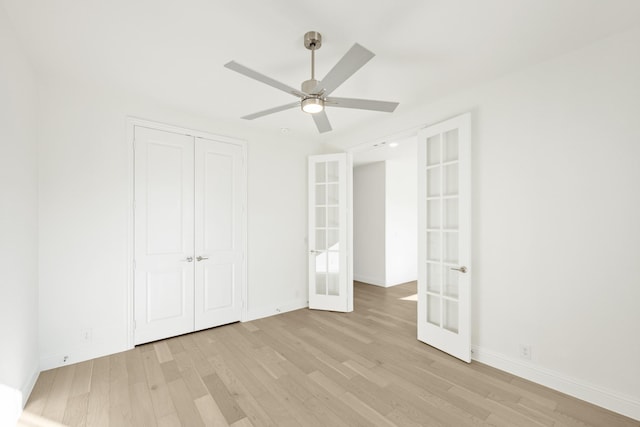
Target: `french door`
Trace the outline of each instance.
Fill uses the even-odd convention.
[[[419,242],[418,303],[418,339],[467,362],[471,360],[470,304],[471,292],[471,225],[470,114],[466,114],[421,130],[418,135]]]
[[[138,344],[208,328],[240,320],[242,307],[243,249],[243,149],[240,145],[139,126],[135,126],[134,133],[135,142],[134,283],[134,314],[135,326],[134,343]]]
[[[308,233],[309,249],[309,308],[316,309],[346,312],[353,310],[353,281],[349,272],[347,234],[349,230],[348,220],[347,189],[351,169],[346,152],[337,154],[309,156],[309,176],[308,180],[309,190],[309,218]]]

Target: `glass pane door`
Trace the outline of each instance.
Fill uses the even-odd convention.
[[[466,114],[422,130],[418,135],[419,153],[419,247],[418,314],[418,339],[466,361],[470,361],[470,283],[471,217],[470,124],[470,115]]]
[[[347,220],[346,209],[346,154],[335,154],[310,157],[309,171],[310,231],[309,239],[310,269],[310,307],[315,308],[340,311],[345,311],[348,295],[348,287],[346,281],[346,254],[345,245]]]
[[[459,202],[458,183],[458,129],[454,128],[445,132],[433,135],[426,140],[427,148],[426,152],[427,224],[427,251],[426,298],[427,322],[437,327],[458,333],[458,314],[459,296],[457,291],[458,271],[450,268],[458,268],[459,227],[458,206]]]

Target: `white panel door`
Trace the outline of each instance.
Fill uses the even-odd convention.
[[[243,257],[243,231],[242,218],[244,186],[243,157],[243,148],[239,145],[196,137],[195,146],[195,270],[195,329],[200,330],[240,320],[242,307]]]
[[[194,194],[193,137],[136,126],[135,131],[135,234],[134,263],[135,345],[193,331],[194,319],[193,299],[194,265],[193,259],[194,237]]]
[[[348,279],[348,249],[347,244],[348,222],[347,202],[348,162],[347,153],[309,156],[309,224],[308,228],[309,254],[309,308],[345,312],[353,311],[353,282]]]
[[[470,114],[466,114],[424,129],[418,134],[419,170],[419,252],[418,305],[418,339],[467,362],[471,360],[470,286],[471,282],[471,215]]]

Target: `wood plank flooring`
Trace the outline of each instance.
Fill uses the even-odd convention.
[[[410,298],[416,291],[415,282],[387,289],[355,283],[355,312],[341,313],[300,310],[256,321],[225,326],[141,346],[129,351],[41,373],[20,421],[19,426],[231,426],[235,427],[294,426],[602,426],[610,427],[640,426],[638,422],[476,362],[469,365],[416,341],[416,302]]]

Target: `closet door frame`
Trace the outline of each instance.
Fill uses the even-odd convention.
[[[242,292],[242,308],[240,321],[245,322],[248,318],[247,299],[247,142],[244,140],[166,124],[134,117],[126,117],[127,180],[128,193],[127,200],[127,240],[126,257],[127,317],[126,321],[127,329],[127,348],[133,348],[135,328],[134,317],[134,242],[135,238],[134,227],[135,210],[134,205],[134,183],[135,127],[138,126],[200,138],[211,139],[236,145],[242,148],[242,168],[239,189],[242,206],[240,222],[242,229],[242,235],[241,239],[243,256],[242,267],[242,277],[240,281]]]

